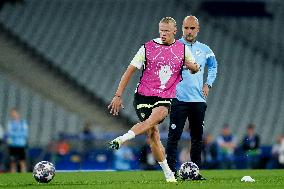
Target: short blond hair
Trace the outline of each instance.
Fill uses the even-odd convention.
[[[159,23],[168,23],[166,24],[172,23],[174,26],[175,28],[177,25],[175,19],[171,17],[165,17],[161,19]]]

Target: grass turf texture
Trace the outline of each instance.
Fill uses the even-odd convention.
[[[212,170],[210,171],[202,171],[202,175],[208,179],[204,181],[180,181],[177,183],[166,183],[162,171],[140,171],[118,172],[67,172],[65,173],[61,172],[57,173],[52,181],[47,184],[40,184],[35,181],[31,173],[20,173],[12,174],[8,173],[0,174],[0,188],[37,188],[48,189],[52,188],[57,189],[66,188],[70,189],[103,188],[111,188],[116,189],[121,188],[125,189],[132,188],[138,189],[159,188],[167,189],[168,188],[213,189],[224,189],[228,188],[233,189],[284,189],[284,170]],[[257,181],[253,183],[245,183],[240,181],[243,176],[248,175]]]

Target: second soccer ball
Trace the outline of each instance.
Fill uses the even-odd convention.
[[[195,163],[191,162],[186,162],[184,163],[180,166],[180,168],[179,173],[181,178],[184,180],[191,180],[198,176],[199,172],[199,168],[198,167]]]

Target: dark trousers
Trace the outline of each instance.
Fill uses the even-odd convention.
[[[173,99],[172,104],[170,116],[170,124],[166,149],[167,159],[169,166],[173,172],[176,172],[177,154],[177,147],[183,131],[186,120],[188,117],[190,131],[191,143],[191,152],[190,150],[191,157],[191,161],[195,163],[201,168],[201,157],[202,139],[204,122],[205,112],[207,107],[206,103],[202,102],[181,102],[176,99]]]

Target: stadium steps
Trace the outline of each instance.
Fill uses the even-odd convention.
[[[93,129],[98,130],[106,130],[111,131],[120,130],[128,124],[122,120],[118,122],[116,118],[112,118],[108,113],[106,107],[102,107],[99,100],[97,100],[92,96],[80,88],[74,85],[59,72],[52,68],[46,66],[41,62],[46,61],[33,54],[27,49],[22,47],[20,43],[8,34],[0,30],[0,73],[2,74],[10,80],[35,92],[63,107],[67,110],[78,115],[84,120],[89,120],[93,122],[98,126]],[[17,91],[13,88],[9,88],[11,97],[8,102],[7,106],[11,107],[11,104],[15,104],[13,97]]]
[[[20,86],[9,80],[0,73],[0,89],[3,95],[0,96],[1,112],[1,125],[6,129],[10,111],[12,107],[17,107],[21,115],[21,117],[27,120],[29,128],[29,147],[43,147],[47,146],[51,139],[57,139],[59,132],[55,132],[55,128],[60,127],[60,123],[54,122],[54,116],[58,114],[56,113],[63,108],[57,105],[45,98],[41,97],[25,87]],[[66,110],[66,114],[61,117],[64,119],[71,119],[75,116],[77,127],[83,125],[83,122],[78,115],[73,115],[75,114],[67,111]],[[63,130],[70,134],[75,134],[67,130]]]
[[[274,63],[278,63],[282,64],[284,60],[283,52],[284,46],[284,37],[281,33],[284,28],[284,22],[283,18],[284,12],[284,3],[281,1],[272,1],[267,3],[267,9],[272,15],[272,17],[216,17],[208,16],[208,21],[212,22],[216,25],[222,28],[226,31],[234,34],[235,38],[238,38],[249,44],[250,46],[263,54],[263,55],[273,59]]]
[[[189,2],[187,7],[182,4],[172,0],[167,1],[167,7],[159,6],[166,1],[161,0],[145,1],[138,0],[128,1],[117,1],[113,0],[101,1],[94,1],[86,0],[79,4],[75,1],[46,1],[28,0],[24,7],[12,7],[6,6],[0,14],[2,24],[22,40],[41,54],[60,70],[66,74],[76,82],[100,97],[105,104],[110,100],[122,74],[141,44],[157,35],[157,23],[163,16],[171,16],[175,18],[180,26],[183,18],[191,8]],[[280,116],[284,114],[282,106],[283,87],[277,86],[283,84],[283,66],[266,63],[275,61],[274,51],[268,56],[251,45],[251,42],[256,40],[258,35],[254,35],[253,30],[241,29],[248,32],[253,39],[249,40],[240,39],[239,35],[222,26],[222,18],[216,21],[202,12],[196,12],[201,24],[201,30],[197,39],[209,45],[216,55],[219,64],[218,71],[218,76],[207,100],[208,104],[205,123],[205,131],[217,136],[224,123],[229,123],[234,134],[241,138],[246,129],[246,125],[250,122],[254,122],[264,144],[271,144],[277,134],[283,132],[283,120]],[[124,98],[126,108],[123,113],[132,119],[137,120],[132,104],[133,92],[141,74],[136,74],[126,90]],[[237,26],[239,21],[235,20],[232,26],[236,32],[240,31]],[[28,23],[27,18],[29,22],[28,28],[18,23]],[[46,7],[45,15],[41,13],[42,7]],[[248,25],[247,20],[242,20],[242,25]],[[257,24],[253,24],[253,28],[258,28]],[[179,28],[178,37],[182,33]],[[107,11],[112,9],[112,15]],[[30,16],[26,16],[28,9]],[[84,13],[84,19],[80,13]],[[271,80],[275,81],[272,86]],[[21,14],[25,15],[19,18]]]
[[[167,1],[167,6],[165,9],[159,5],[166,2],[165,0],[161,0],[148,2],[138,1],[123,1],[119,2],[111,0],[105,1],[93,1],[87,0],[80,2],[75,0],[65,1],[52,1],[42,0],[41,2],[34,0],[29,0],[24,3],[14,6],[7,4],[0,13],[0,19],[4,26],[14,34],[18,36],[22,41],[39,53],[55,66],[70,77],[77,83],[101,98],[104,103],[109,103],[118,83],[118,78],[123,72],[131,60],[129,55],[133,56],[138,49],[139,45],[157,35],[157,22],[164,16],[173,16],[180,22],[183,18],[182,11],[177,11],[170,7],[176,7],[183,10],[183,6],[178,6],[174,0]],[[131,107],[131,109],[125,109],[121,114],[129,117],[133,122],[138,120],[132,107],[133,95],[127,94],[125,96],[131,98],[126,103],[126,107]],[[132,88],[127,92],[133,92],[140,75],[139,73],[131,83]],[[105,77],[107,72],[112,77]],[[142,35],[135,35],[141,31]],[[111,15],[108,10],[113,10]],[[154,20],[150,24],[148,20]],[[111,19],[114,17],[118,19]]]
[[[206,23],[206,27],[203,26],[199,37],[199,41],[205,41],[214,51],[219,64],[218,69],[218,76],[207,100],[209,105],[206,113],[205,128],[205,132],[209,132],[216,136],[220,133],[223,124],[228,123],[232,131],[237,137],[239,142],[245,133],[247,124],[252,122],[256,124],[256,130],[261,136],[262,144],[269,144],[273,143],[277,135],[284,133],[282,116],[284,112],[281,106],[283,102],[283,92],[284,68],[283,64],[273,64],[275,59],[262,53],[249,44],[221,27],[217,27],[215,22],[205,15],[204,19],[200,19],[200,23]]]

